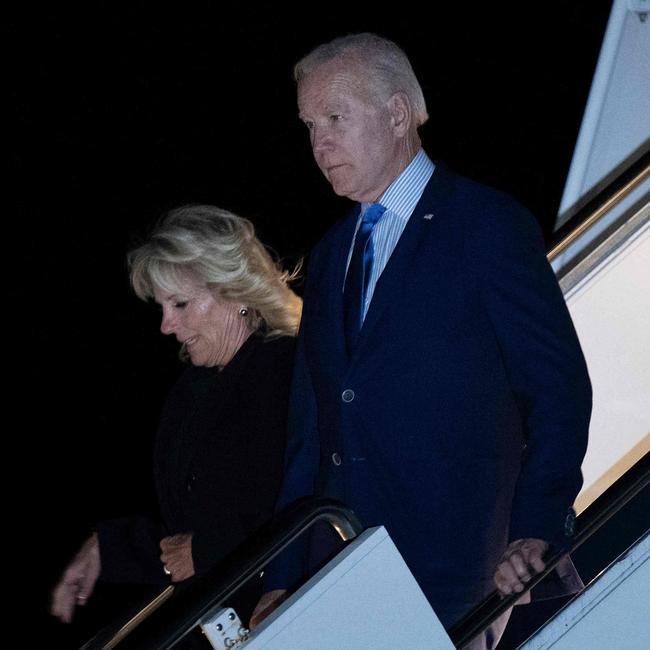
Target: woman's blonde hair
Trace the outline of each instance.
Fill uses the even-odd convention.
[[[246,219],[211,205],[185,205],[170,211],[162,217],[144,243],[127,254],[131,283],[137,296],[146,301],[153,297],[155,287],[174,293],[191,281],[215,290],[220,298],[229,302],[240,302],[248,308],[251,321],[267,338],[285,335],[296,336],[303,302],[287,285],[296,277],[298,269],[291,273],[283,270],[255,235],[253,224]]]

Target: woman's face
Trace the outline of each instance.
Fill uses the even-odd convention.
[[[252,331],[249,320],[239,313],[243,305],[223,301],[208,288],[189,281],[173,293],[171,293],[158,287],[154,288],[154,298],[162,308],[161,333],[166,334],[174,334],[179,342],[185,347],[194,366],[223,367],[231,360]]]

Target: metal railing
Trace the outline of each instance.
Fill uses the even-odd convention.
[[[218,607],[251,578],[255,576],[280,553],[317,522],[324,520],[330,523],[345,541],[356,537],[363,529],[353,512],[338,502],[330,499],[314,498],[305,500],[283,513],[273,525],[265,527],[242,545],[209,573],[175,589],[174,598],[170,598],[175,587],[169,587],[136,616],[118,629],[105,629],[84,646],[84,650],[108,650],[118,645],[120,649],[170,649],[196,626],[202,618]],[[647,454],[576,519],[576,533],[570,544],[545,558],[546,569],[532,578],[526,587],[526,591],[532,589],[554,570],[559,561],[582,545],[605,523],[650,483],[650,458]],[[456,648],[462,648],[520,599],[525,591],[503,598],[495,591],[447,631]]]
[[[321,498],[312,498],[300,502],[280,514],[275,522],[264,527],[241,545],[222,562],[206,574],[175,586],[170,586],[145,608],[117,629],[113,627],[102,631],[83,646],[84,650],[108,650],[118,645],[120,650],[129,648],[162,650],[172,647],[186,635],[208,613],[217,608],[250,579],[258,575],[260,571],[290,544],[320,520],[330,524],[344,541],[355,538],[363,529],[355,514],[336,500]]]
[[[595,193],[590,193],[575,213],[555,234],[547,252],[547,257],[551,262],[562,253],[581,236],[650,177],[650,145],[645,145],[638,158],[628,166],[614,178],[609,181],[606,186]]]
[[[463,648],[502,614],[510,608],[528,591],[532,589],[554,570],[561,559],[578,548],[626,504],[650,484],[650,458],[647,454],[584,511],[576,520],[576,533],[570,544],[549,556],[545,557],[546,569],[532,578],[527,584],[525,591],[504,597],[495,592],[489,596],[447,631],[456,648]]]

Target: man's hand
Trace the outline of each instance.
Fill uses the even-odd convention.
[[[267,592],[262,595],[251,616],[249,623],[249,627],[252,631],[256,627],[283,602],[288,596],[287,590],[283,589],[278,589]]]
[[[162,551],[161,558],[165,572],[171,576],[172,582],[179,582],[193,576],[195,573],[192,554],[192,533],[185,533],[166,537],[161,540],[160,547]]]
[[[507,548],[499,562],[494,577],[494,581],[501,594],[506,595],[523,592],[525,585],[535,574],[544,570],[546,566],[542,558],[549,546],[546,541],[535,538],[526,538],[513,541]]]

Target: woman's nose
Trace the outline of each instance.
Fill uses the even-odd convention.
[[[173,333],[175,324],[174,320],[170,314],[163,312],[160,329],[164,335],[168,335]]]

